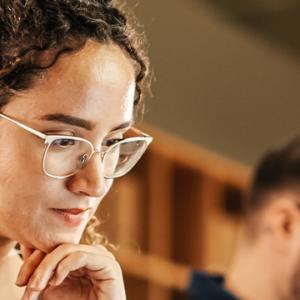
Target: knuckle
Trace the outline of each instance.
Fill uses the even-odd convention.
[[[59,252],[63,251],[64,252],[70,252],[73,248],[75,246],[69,243],[64,243],[66,244],[62,244],[57,247],[54,251]]]
[[[56,272],[59,273],[60,273],[66,270],[67,266],[67,265],[64,261],[60,263],[59,263],[56,269]]]
[[[106,254],[111,260],[116,261],[116,259],[114,255],[110,252],[106,252]]]
[[[95,245],[93,246],[104,251],[108,251],[106,247],[100,244]]]
[[[113,263],[113,267],[115,271],[119,274],[120,273],[122,273],[122,269],[119,263],[117,263],[119,262],[115,260]]]
[[[99,251],[99,253],[102,253],[108,256],[112,259],[115,260],[115,257],[112,252],[107,249],[107,248],[102,245],[97,245],[96,247]]]
[[[73,254],[74,259],[76,259],[78,261],[85,261],[87,258],[87,253],[83,251],[78,251]]]

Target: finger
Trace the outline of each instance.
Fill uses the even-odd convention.
[[[25,260],[33,253],[35,249],[33,249],[26,247],[27,246],[21,244],[20,246],[20,250],[23,258]]]
[[[100,254],[112,258],[110,259],[115,259],[114,255],[103,246],[101,245],[94,246],[81,244],[62,244],[56,248],[50,253],[46,256],[48,257],[52,257],[53,259],[55,258],[60,260],[64,258],[65,256],[77,251],[81,251],[91,253]]]
[[[28,284],[32,289],[37,290],[43,290],[47,286],[49,281],[52,277],[57,267],[62,260],[73,253],[80,252],[84,252],[92,254],[97,254],[97,257],[101,257],[105,258],[110,261],[115,261],[114,256],[109,252],[105,249],[100,248],[92,246],[84,245],[66,244],[59,246],[50,253],[45,256],[45,257],[35,270],[30,279]]]
[[[103,280],[110,280],[117,279],[119,276],[115,266],[116,262],[110,258],[102,256],[95,254],[78,251],[68,256],[60,262],[56,269],[55,274],[51,280],[49,284],[52,285],[60,285],[71,272],[84,268],[90,271],[93,271],[93,275],[91,276],[91,280],[95,279],[96,280],[100,279]]]
[[[30,290],[32,289],[26,288],[24,293],[21,299],[22,300],[38,300],[41,293],[41,292],[34,291]]]
[[[34,272],[45,256],[45,253],[44,253],[39,250],[35,250],[25,261],[21,267],[16,281],[16,285],[21,286],[23,286],[27,284],[31,276]]]

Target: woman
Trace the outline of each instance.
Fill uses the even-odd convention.
[[[141,106],[141,86],[147,70],[147,62],[138,48],[134,33],[127,24],[126,16],[108,0],[18,0],[11,0],[0,3],[0,33],[1,37],[0,96],[0,194],[0,298],[8,300],[23,299],[94,299],[126,299],[121,270],[114,258],[103,246],[84,245],[79,242],[87,224],[111,186],[114,178],[122,176],[130,170],[141,156],[151,141],[150,137],[132,128],[136,115]],[[13,252],[16,241],[20,244],[24,262]]]

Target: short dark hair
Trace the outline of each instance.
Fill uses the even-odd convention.
[[[113,42],[123,49],[137,66],[135,108],[141,107],[142,83],[146,77],[148,66],[148,60],[141,47],[142,35],[138,34],[128,23],[128,16],[110,0],[8,0],[0,2],[0,109],[7,104],[16,91],[26,90],[33,85],[35,77],[55,64],[58,58],[64,53],[78,51],[83,47],[88,39],[103,43]],[[47,53],[47,62],[43,59]]]
[[[264,205],[266,202],[270,193],[280,191],[289,188],[293,190],[300,189],[300,136],[297,136],[288,143],[281,147],[267,152],[262,158],[255,169],[247,203],[248,212],[255,211]]]

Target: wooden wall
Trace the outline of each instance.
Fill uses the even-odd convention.
[[[142,129],[154,137],[154,141],[143,158],[135,168],[126,176],[117,180],[108,196],[101,205],[97,216],[104,222],[101,229],[118,248],[116,254],[124,270],[125,281],[129,300],[160,300],[183,299],[178,293],[186,288],[188,283],[190,267],[218,271],[226,270],[240,229],[241,217],[241,209],[243,205],[243,194],[249,181],[250,169],[235,162],[222,157],[147,125],[143,124]]]

